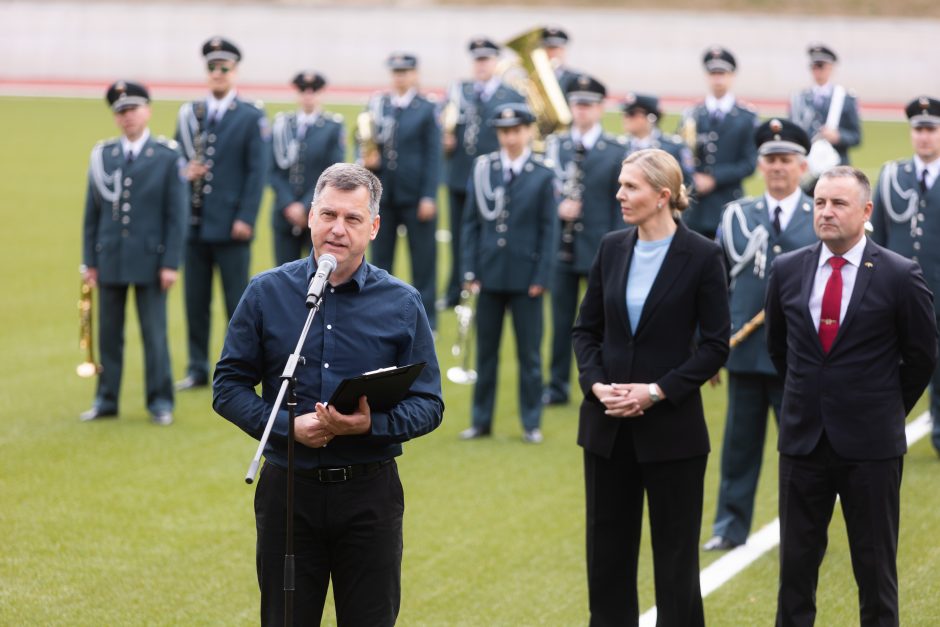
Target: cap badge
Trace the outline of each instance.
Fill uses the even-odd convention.
[[[222,47],[222,43],[221,38],[217,37],[212,39],[210,43],[210,47],[215,50],[220,50]]]
[[[583,75],[579,77],[578,82],[581,87],[585,87],[589,86],[590,82],[590,78],[587,75]]]
[[[514,112],[512,108],[507,107],[502,110],[501,115],[502,118],[507,119],[514,117]]]
[[[776,134],[780,133],[782,131],[783,127],[782,123],[778,119],[774,119],[769,122],[769,127],[772,132]],[[775,138],[779,140],[779,137]]]
[[[918,103],[920,107],[923,111],[927,111],[928,110],[930,105],[929,100],[927,97],[923,96],[919,98],[919,102]]]
[[[632,103],[636,102],[637,99],[635,94],[633,93],[628,93],[625,98],[625,102],[628,104],[632,104]]]

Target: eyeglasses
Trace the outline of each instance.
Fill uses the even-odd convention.
[[[225,74],[229,73],[233,68],[233,67],[219,63],[215,63],[211,62],[207,64],[207,71],[211,74],[217,70]]]

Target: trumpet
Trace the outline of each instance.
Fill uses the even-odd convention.
[[[457,319],[458,328],[457,339],[452,347],[451,352],[454,357],[462,357],[462,365],[449,368],[447,372],[447,378],[454,383],[463,385],[476,383],[477,377],[477,372],[471,368],[471,349],[473,338],[476,304],[476,291],[471,289],[462,289],[460,295],[460,302],[454,309]]]
[[[80,325],[79,348],[85,351],[85,361],[77,366],[76,372],[79,377],[90,378],[102,372],[102,366],[96,363],[94,358],[93,337],[93,301],[92,288],[83,279],[81,286],[80,299],[78,303],[78,307],[80,314]]]

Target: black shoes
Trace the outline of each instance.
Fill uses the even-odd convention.
[[[199,379],[191,375],[187,375],[175,384],[176,391],[183,391],[208,386],[207,380]]]
[[[158,412],[151,415],[151,423],[160,426],[167,426],[173,424],[173,414],[169,411],[161,411],[163,412]]]
[[[544,406],[555,406],[566,405],[570,402],[567,396],[561,396],[547,391],[543,393],[541,401]]]
[[[489,429],[485,429],[472,426],[459,433],[459,438],[462,440],[468,440],[477,439],[490,436],[491,433]]]
[[[716,535],[709,539],[703,546],[703,551],[711,552],[714,551],[728,551],[740,545],[727,538]]]
[[[102,419],[112,419],[117,417],[117,412],[106,412],[101,410],[97,407],[92,407],[92,408],[80,414],[79,419],[84,422]]]

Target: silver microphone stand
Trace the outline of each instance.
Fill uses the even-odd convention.
[[[294,535],[293,530],[294,506],[294,423],[297,405],[295,372],[298,364],[304,362],[301,351],[313,321],[321,306],[323,298],[321,294],[317,294],[314,286],[320,277],[320,270],[311,281],[306,302],[309,312],[293,353],[289,357],[280,378],[281,385],[257,449],[245,477],[245,483],[252,484],[256,475],[262,454],[274,425],[277,415],[286,394],[288,414],[287,458],[286,530],[284,572],[285,612],[285,626],[290,627],[293,623],[293,595],[295,587]],[[335,259],[330,255],[330,262],[321,257],[318,267],[332,266],[323,275],[320,285],[322,292],[329,274],[336,265]]]

